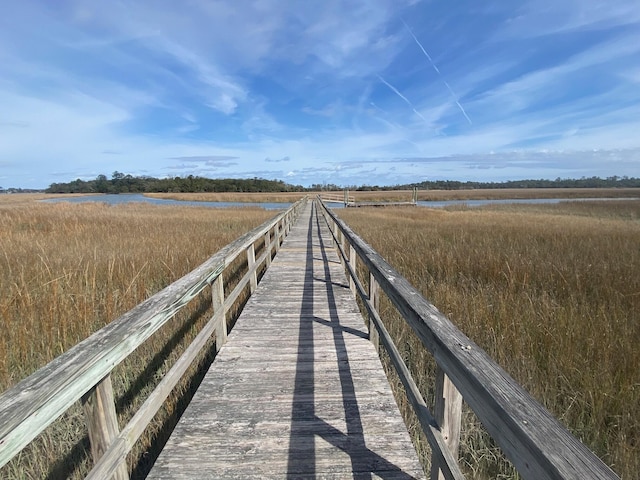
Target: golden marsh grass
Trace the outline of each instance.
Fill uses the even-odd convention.
[[[346,209],[338,212],[343,219],[464,332],[490,354],[506,370],[624,479],[635,478],[640,467],[640,280],[640,200],[604,202],[573,202],[554,205],[519,205],[441,210],[420,208]],[[517,476],[499,456],[468,411],[463,426],[462,460],[470,478],[500,478]],[[412,335],[384,301],[381,308],[417,381],[428,398],[432,398],[432,361]],[[416,437],[421,446],[425,441]]]
[[[275,212],[255,208],[225,209],[156,206],[145,204],[127,204],[112,206],[97,203],[71,204],[66,203],[50,204],[34,202],[42,196],[2,195],[0,199],[0,317],[2,324],[0,335],[0,391],[4,391],[77,343],[153,294],[195,268],[223,246],[273,216]],[[164,327],[116,369],[112,375],[121,427],[132,415],[136,408],[210,316],[210,293],[205,290],[202,296]],[[22,454],[0,470],[0,478],[80,478],[88,470],[86,429],[80,408],[71,410],[36,439]],[[197,369],[194,368],[158,417],[129,459],[134,478],[141,478],[158,442],[167,435],[176,412],[185,402],[184,393],[191,389]],[[210,361],[211,352],[205,352],[199,362]]]

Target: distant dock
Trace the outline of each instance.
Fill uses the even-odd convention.
[[[385,202],[381,201],[377,202],[356,201],[355,197],[349,194],[349,190],[345,189],[342,195],[336,192],[326,193],[319,194],[319,198],[326,203],[332,203],[343,204],[344,207],[386,207],[409,206],[417,206],[417,189],[413,188],[412,201],[395,201]]]

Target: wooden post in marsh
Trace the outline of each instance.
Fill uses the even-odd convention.
[[[458,452],[460,436],[462,409],[462,396],[439,365],[436,372],[434,417],[439,427],[446,445],[454,458],[458,459]],[[445,477],[440,468],[439,462],[434,454],[431,464],[431,480],[444,480]]]
[[[218,352],[227,340],[227,333],[226,313],[224,309],[224,287],[222,273],[217,276],[212,285],[212,304],[214,317],[218,317],[215,329],[216,337],[216,352]]]
[[[82,402],[90,440],[92,456],[94,464],[100,459],[119,433],[118,421],[115,406],[115,402],[110,375],[108,375],[82,397]],[[128,471],[126,463],[121,463],[116,469],[111,477],[112,480],[129,480]]]
[[[379,313],[379,299],[378,284],[373,274],[370,271],[369,276],[369,297],[370,301],[373,306],[374,310]],[[379,351],[379,335],[374,323],[370,317],[369,320],[369,338],[371,342],[375,346],[376,351]]]
[[[253,243],[247,248],[247,257],[248,267],[249,271],[254,270],[253,272],[250,273],[250,290],[252,294],[256,290],[257,286],[257,273],[254,269],[256,260],[255,255],[255,247]]]
[[[417,191],[417,187],[413,187],[412,203],[415,205],[417,205],[418,195]]]

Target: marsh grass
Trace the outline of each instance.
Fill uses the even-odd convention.
[[[34,203],[40,196],[5,195],[0,198],[0,318],[2,322],[0,337],[0,391],[4,391],[77,343],[153,294],[198,266],[219,249],[276,214],[260,209],[245,208],[229,210],[191,207],[174,207],[134,204],[110,206],[103,204],[52,204]],[[210,292],[206,291],[139,348],[112,373],[120,426],[124,425],[211,315]],[[81,478],[89,469],[86,429],[79,405],[54,423],[17,457],[0,471],[0,478]],[[213,357],[213,348],[206,348],[128,458],[133,478],[142,478],[162,445]],[[240,257],[229,269],[226,290],[231,291],[246,269],[246,258]],[[231,323],[239,308],[238,303],[228,315]]]
[[[573,202],[556,205],[522,205],[444,210],[419,208],[341,209],[340,216],[466,334],[478,344],[591,449],[624,478],[634,479],[640,467],[640,348],[640,200],[618,202]],[[517,478],[517,474],[497,450],[473,414],[466,409],[460,460],[471,478]],[[380,310],[428,402],[433,405],[433,362],[384,297]],[[416,434],[416,441],[426,459],[428,451],[425,440]],[[413,431],[416,421],[407,413],[407,422]],[[404,406],[407,402],[400,396],[399,403]]]

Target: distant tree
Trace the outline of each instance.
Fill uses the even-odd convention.
[[[95,187],[95,191],[101,193],[108,193],[110,189],[110,184],[106,176],[102,174],[101,174],[96,177],[96,179],[94,183]]]

